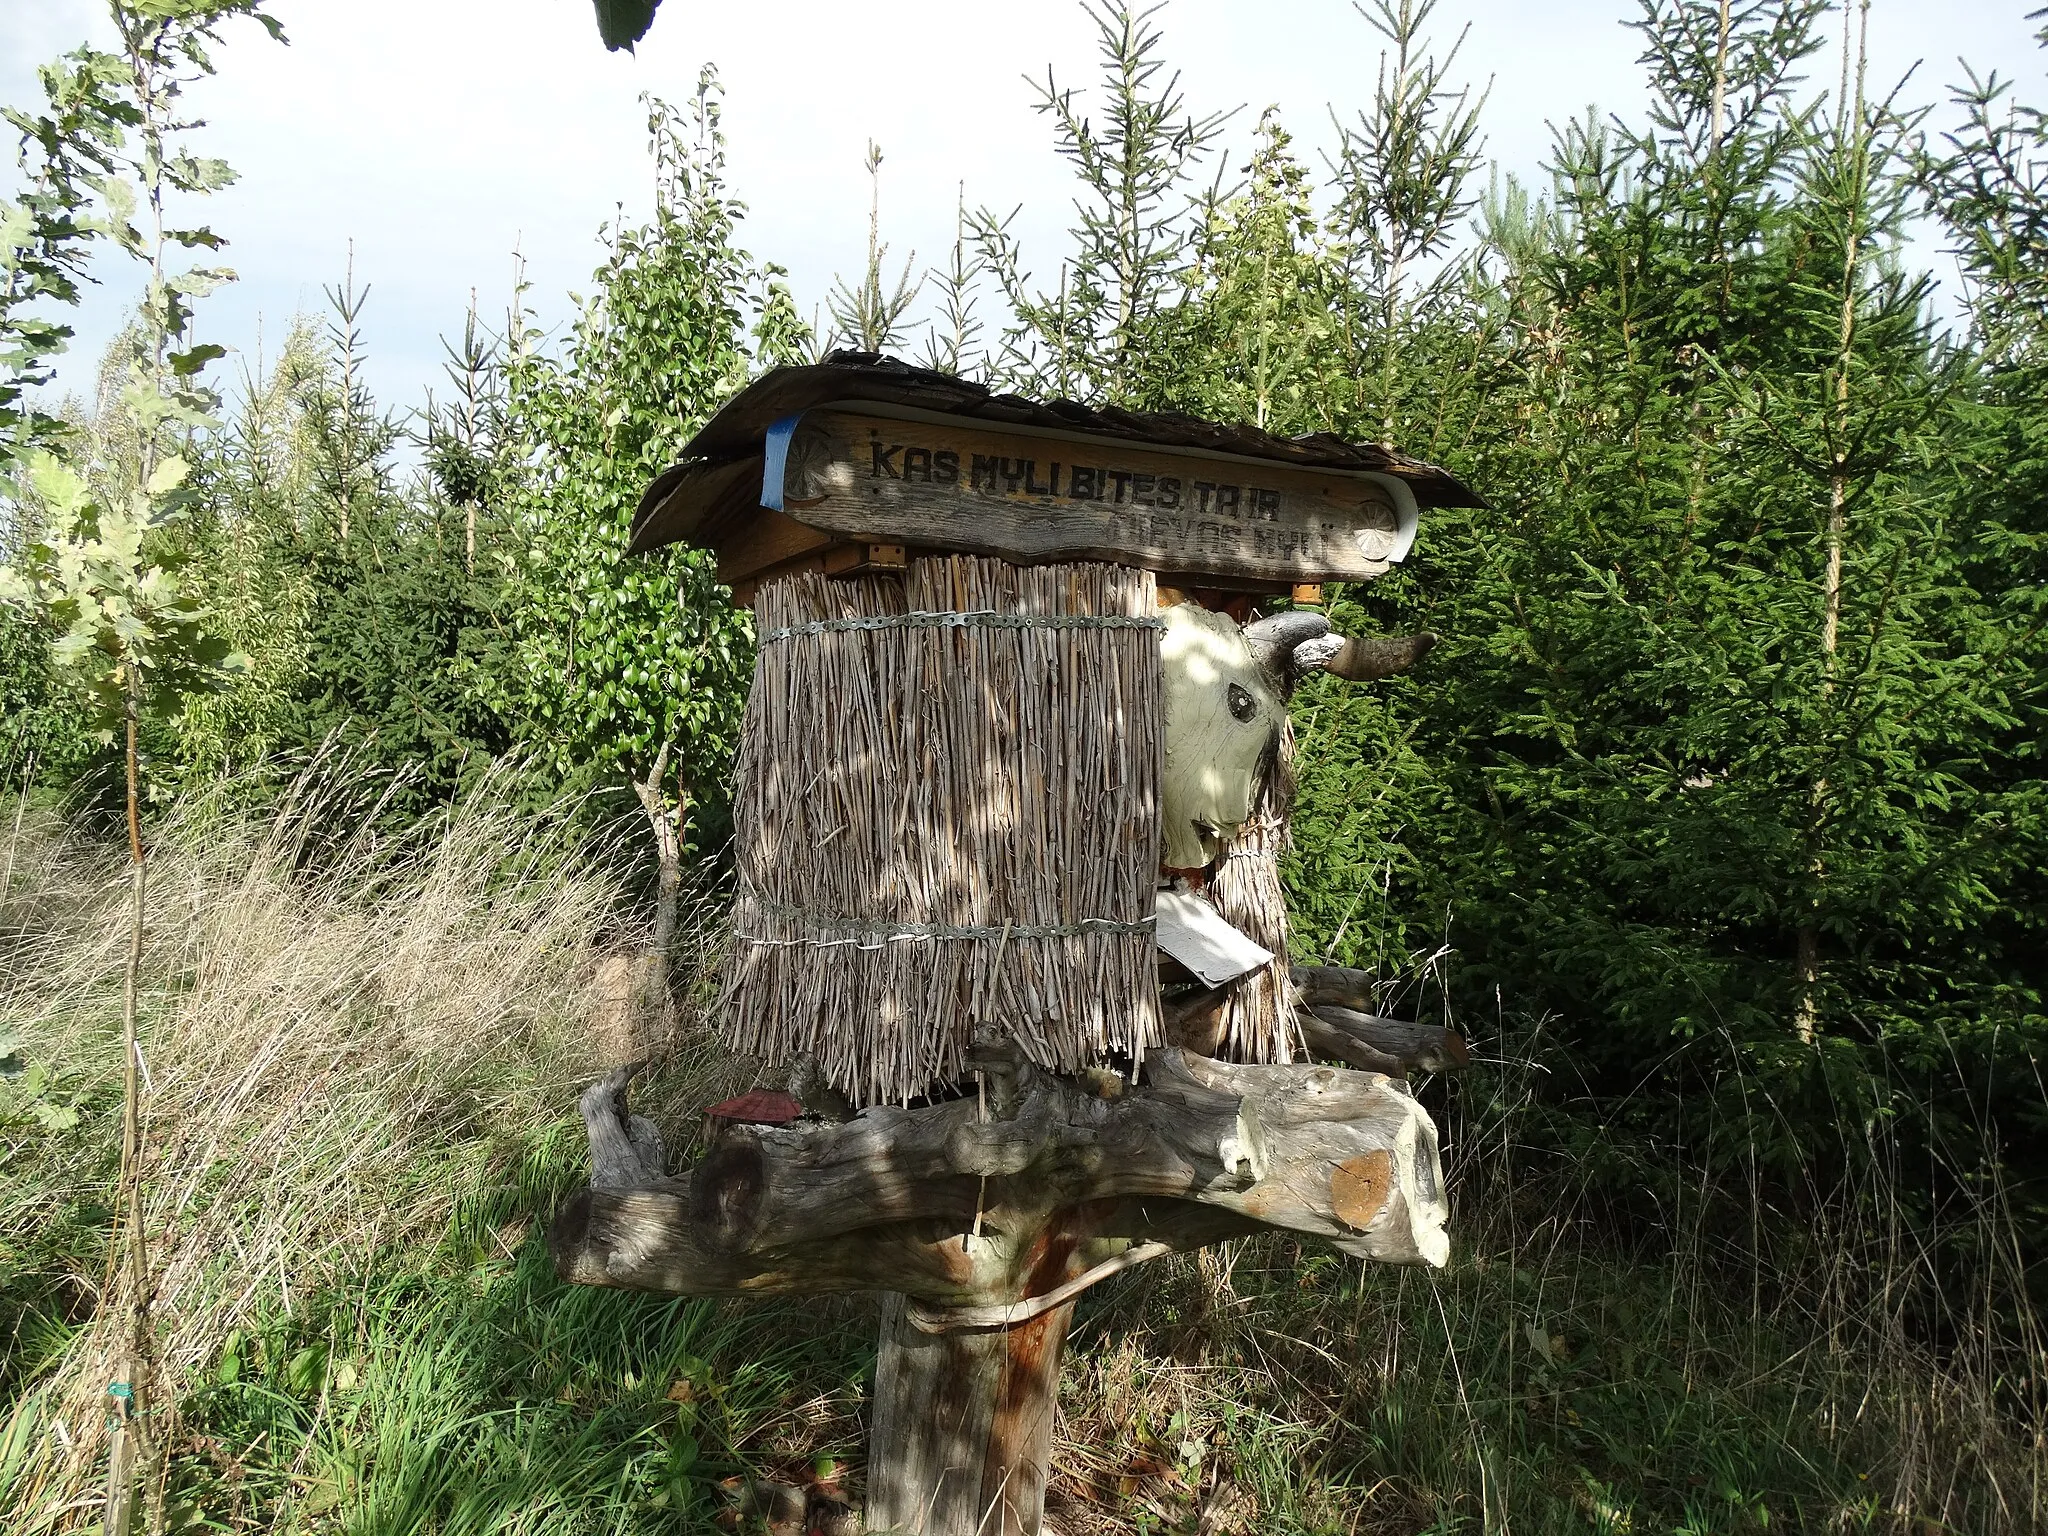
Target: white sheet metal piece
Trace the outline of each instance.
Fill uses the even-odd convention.
[[[1273,961],[1274,955],[1227,922],[1206,899],[1187,890],[1166,887],[1158,891],[1155,906],[1157,945],[1208,985],[1216,987],[1260,968]]]

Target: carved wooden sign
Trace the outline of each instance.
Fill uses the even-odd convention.
[[[1043,435],[951,421],[908,419],[826,408],[785,419],[768,434],[761,503],[810,526],[845,536],[941,546],[1029,562],[1099,559],[1172,572],[1212,572],[1275,580],[1370,580],[1404,557],[1413,541],[1417,514],[1413,492],[1392,476],[1299,469],[1272,462],[1129,445],[1096,437]]]

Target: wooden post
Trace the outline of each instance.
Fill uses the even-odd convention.
[[[962,1328],[933,1333],[918,1326],[907,1297],[893,1292],[884,1298],[867,1482],[866,1519],[869,1531],[926,1536],[1040,1536],[1060,1363],[1074,1304],[1068,1302],[1012,1328]]]

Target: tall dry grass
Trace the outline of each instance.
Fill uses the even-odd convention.
[[[625,894],[566,806],[538,814],[515,804],[511,773],[492,775],[452,810],[397,836],[383,829],[373,785],[331,761],[311,769],[266,816],[235,814],[233,786],[183,801],[154,835],[144,964],[145,1180],[163,1399],[154,1428],[162,1441],[177,1436],[181,1401],[239,1327],[358,1277],[374,1254],[433,1244],[459,1202],[492,1172],[494,1149],[560,1119],[594,1069],[591,1022],[617,1002],[601,995],[599,937],[621,939]],[[22,808],[7,846],[0,910],[0,1018],[26,1058],[54,1066],[69,1095],[91,1103],[119,1073],[118,1016],[125,929],[120,854]],[[95,1520],[107,1392],[127,1297],[87,1251],[57,1283],[89,1318],[34,1375],[0,1431],[0,1491],[10,1532],[75,1528]],[[17,1252],[109,1175],[91,1109],[73,1135],[14,1129],[0,1195],[0,1245]]]

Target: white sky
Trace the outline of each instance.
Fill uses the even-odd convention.
[[[192,103],[210,122],[197,148],[230,161],[242,180],[204,208],[242,281],[203,303],[201,332],[247,354],[301,310],[319,311],[354,239],[356,277],[373,288],[365,318],[372,386],[386,405],[413,406],[441,377],[440,334],[458,335],[473,286],[487,321],[503,313],[517,244],[544,323],[559,324],[599,258],[594,232],[618,202],[643,213],[649,188],[641,90],[687,102],[703,61],[722,70],[732,187],[751,207],[743,244],[788,268],[805,313],[863,259],[867,189],[860,161],[870,136],[883,145],[883,237],[922,266],[940,259],[952,236],[956,185],[964,179],[969,204],[1024,205],[1018,223],[1042,270],[1054,269],[1072,194],[1023,74],[1093,84],[1093,30],[1075,0],[667,1],[638,57],[602,50],[588,0],[274,0],[292,43],[282,48],[243,24]],[[1331,107],[1348,117],[1370,97],[1380,40],[1343,0],[1174,0],[1159,19],[1193,109],[1242,108],[1228,142],[1242,147],[1261,107],[1276,103],[1310,161],[1332,142]],[[1483,120],[1490,154],[1503,169],[1536,179],[1554,122],[1596,105],[1634,117],[1643,103],[1633,0],[1441,0],[1431,26],[1440,47],[1471,23],[1458,71],[1492,92]],[[1961,76],[1957,55],[2019,77],[2024,94],[2039,103],[2044,61],[2024,15],[2043,0],[1874,0],[1873,81],[1891,79],[1925,58],[1910,94],[1930,101]],[[0,0],[0,103],[36,102],[35,66],[107,27],[95,0]],[[79,389],[134,293],[133,279],[110,261],[81,313],[59,384]],[[1814,60],[1815,74],[1832,78],[1833,58]]]

